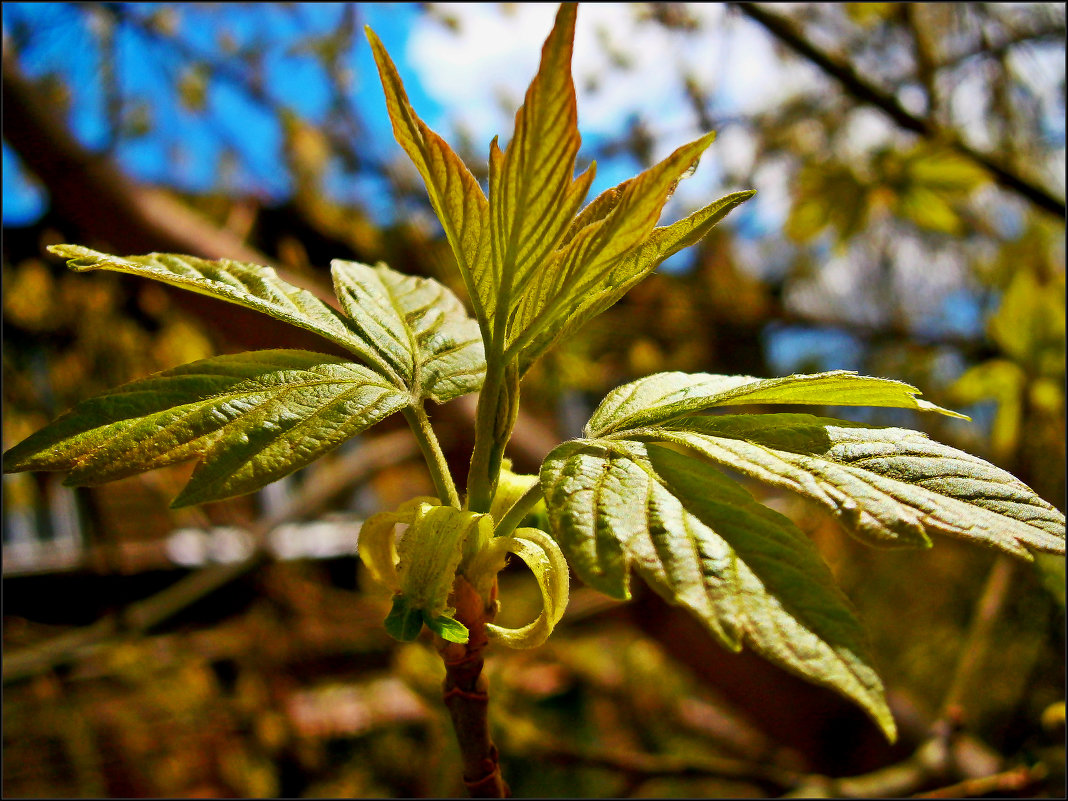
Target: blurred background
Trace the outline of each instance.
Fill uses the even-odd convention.
[[[599,165],[591,198],[709,129],[719,137],[664,212],[665,224],[729,192],[754,187],[758,196],[542,361],[523,384],[523,410],[509,456],[528,473],[559,440],[574,436],[607,390],[652,371],[677,370],[769,376],[844,368],[905,381],[974,422],[888,410],[829,413],[918,429],[1006,468],[1065,509],[1065,11],[1063,3],[640,4],[581,7],[574,56],[583,162]],[[556,7],[542,4],[4,3],[3,12],[3,448],[8,448],[81,399],[136,377],[216,354],[280,346],[328,350],[330,344],[233,306],[123,275],[70,273],[43,248],[67,241],[121,254],[168,251],[273,264],[287,280],[328,296],[330,258],[378,261],[464,289],[417,174],[393,139],[362,26],[373,26],[396,61],[414,106],[484,181],[488,140],[507,137]],[[437,796],[463,794],[452,733],[439,698],[443,669],[429,641],[399,645],[380,626],[390,604],[354,558],[360,520],[432,488],[414,443],[397,417],[257,495],[178,511],[168,509],[192,463],[94,488],[67,489],[57,474],[3,476],[3,794],[7,797]],[[495,737],[515,795],[772,797],[786,794],[1064,796],[1064,557],[1017,564],[945,539],[928,552],[879,552],[850,541],[831,518],[791,496],[752,487],[769,505],[792,516],[816,542],[867,626],[902,736],[892,748],[852,706],[751,656],[726,654],[689,618],[646,591],[621,606],[573,582],[571,608],[547,645],[530,653],[494,649],[488,661]],[[473,397],[431,409],[432,420],[460,480],[472,445]],[[536,615],[538,594],[531,576],[515,565],[502,574],[503,622],[518,625]]]

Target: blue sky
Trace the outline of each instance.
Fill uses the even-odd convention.
[[[519,4],[506,13],[460,5],[439,4],[445,13],[464,17],[459,33],[424,14],[416,4],[359,4],[359,22],[375,29],[397,64],[414,106],[430,125],[452,141],[462,131],[481,144],[499,133],[505,142],[510,134],[512,115],[533,72],[556,6],[548,4]],[[132,109],[147,109],[158,132],[123,144],[116,155],[127,172],[144,181],[173,184],[191,191],[206,191],[216,182],[220,153],[228,146],[240,150],[245,168],[238,189],[280,199],[288,192],[284,172],[274,167],[281,153],[281,132],[274,116],[224,80],[212,82],[206,115],[188,114],[171,99],[179,63],[166,61],[165,49],[143,34],[121,28],[116,41],[118,79]],[[656,26],[638,25],[625,4],[583,7],[575,50],[575,74],[579,83],[580,125],[587,148],[617,133],[638,114],[654,129],[656,158],[701,134],[681,90],[676,71],[680,60],[663,57],[671,47]],[[132,3],[126,7],[144,18],[169,6],[180,21],[180,36],[192,50],[226,61],[217,38],[222,27],[237,45],[266,43],[265,84],[270,97],[313,123],[322,122],[329,101],[320,67],[309,55],[290,53],[298,34],[331,31],[341,19],[342,3],[297,4],[295,14],[272,9],[270,4],[225,4],[210,16],[192,4]],[[89,14],[61,3],[5,3],[3,9],[5,33],[22,24],[35,30],[31,45],[20,55],[23,68],[33,78],[55,73],[72,86],[74,101],[70,122],[78,138],[92,148],[104,147],[106,128],[97,53]],[[397,155],[371,56],[361,33],[354,49],[352,97],[372,136],[359,144],[379,158],[392,159]],[[4,163],[4,224],[26,223],[40,214],[44,198],[28,185],[5,146]],[[684,184],[667,216],[678,216],[722,194],[713,155],[696,178]],[[632,46],[635,61],[628,74],[589,90],[585,79],[610,72],[600,43],[607,29]],[[716,96],[729,105],[758,96],[753,68],[734,70]],[[623,154],[600,164],[591,196],[631,176],[640,166]],[[707,54],[720,52],[706,41],[689,49],[687,65],[714,68]]]
[[[167,135],[152,134],[124,143],[115,154],[128,173],[143,181],[178,185],[189,191],[207,191],[215,185],[220,154],[228,146],[240,151],[244,165],[241,187],[277,200],[289,193],[284,169],[277,168],[283,139],[276,117],[224,79],[210,83],[206,114],[191,114],[173,102],[154,102],[174,97],[175,64],[163,58],[164,49],[141,33],[125,30],[116,38],[117,74],[124,94],[135,99],[134,108],[142,98],[154,126]],[[4,3],[3,10],[5,36],[12,25],[25,24],[38,32],[20,60],[25,73],[36,78],[55,73],[71,85],[74,101],[69,122],[78,139],[94,150],[106,145],[105,103],[99,79],[98,54],[87,26],[88,15],[59,3]],[[264,83],[271,98],[314,124],[323,120],[329,101],[321,68],[311,56],[287,53],[299,34],[329,31],[340,22],[341,4],[301,4],[297,16],[270,10],[268,3],[253,9],[237,7],[221,9],[218,18],[238,46],[268,40]],[[361,5],[361,22],[371,25],[397,59],[413,102],[429,120],[440,116],[440,104],[423,92],[417,77],[406,68],[402,56],[413,21],[420,13],[415,4]],[[395,147],[370,54],[361,34],[354,55],[355,103],[373,135],[372,140],[390,150]],[[28,224],[41,215],[46,199],[16,166],[16,158],[4,144],[4,225]],[[216,39],[217,29],[196,22],[197,9],[181,8],[181,36],[194,50],[225,61]],[[160,4],[130,4],[132,11],[146,16],[159,8]]]

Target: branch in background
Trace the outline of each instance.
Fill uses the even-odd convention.
[[[1013,796],[1018,797],[1027,797],[1039,791],[1041,782],[1048,776],[1049,770],[1043,762],[1031,767],[1022,767],[984,777],[967,780],[931,791],[915,794],[913,798],[972,798]]]
[[[1065,201],[1054,196],[1050,190],[1020,175],[991,155],[976,150],[965,143],[953,132],[938,127],[931,119],[919,117],[906,110],[894,96],[881,90],[858,75],[851,65],[843,62],[819,48],[803,36],[791,19],[767,11],[753,3],[731,3],[748,17],[762,26],[786,46],[818,67],[826,74],[837,81],[855,99],[874,106],[882,111],[901,127],[928,139],[949,144],[953,149],[987,170],[1000,185],[1018,194],[1039,208],[1060,218],[1066,217]]]
[[[993,642],[994,628],[1007,600],[1016,565],[1009,559],[999,555],[991,568],[982,591],[973,608],[973,616],[948,689],[942,705],[941,716],[945,719],[958,718],[962,713],[962,703],[970,684]]]
[[[398,430],[367,441],[360,447],[336,460],[329,473],[304,487],[277,513],[256,522],[249,530],[254,544],[253,554],[242,562],[203,568],[150,597],[104,618],[91,625],[3,656],[3,684],[27,678],[77,660],[88,651],[107,646],[130,634],[142,634],[171,618],[194,603],[249,572],[269,559],[269,555],[264,546],[268,533],[283,523],[311,513],[340,492],[365,480],[369,475],[383,467],[399,463],[415,455],[419,449],[408,430]]]

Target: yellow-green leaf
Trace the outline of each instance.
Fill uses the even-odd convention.
[[[653,374],[621,386],[610,392],[596,409],[586,427],[587,436],[603,436],[631,429],[662,423],[719,406],[751,404],[797,404],[810,405],[894,407],[936,412],[968,420],[965,416],[916,397],[920,392],[917,388],[895,380],[862,376],[850,371],[831,372],[766,379],[743,376],[672,372]]]
[[[213,261],[185,255],[160,253],[123,257],[102,253],[82,246],[63,244],[48,247],[49,251],[68,260],[68,266],[78,272],[102,269],[141,276],[256,310],[327,338],[359,356],[389,375],[389,367],[377,357],[374,347],[356,334],[342,315],[306,290],[300,289],[280,279],[272,268],[228,259]]]
[[[382,264],[373,267],[355,262],[333,260],[332,270],[336,292],[355,329],[374,347],[380,359],[388,364],[417,398],[430,398],[440,403],[476,390],[481,386],[485,372],[484,347],[477,323],[468,316],[461,302],[448,288],[432,279],[404,275]]]
[[[529,280],[557,245],[585,197],[594,174],[592,168],[573,181],[575,160],[581,141],[578,131],[575,91],[571,73],[571,62],[576,15],[576,4],[567,3],[560,5],[554,26],[544,44],[539,68],[527,91],[524,103],[516,113],[513,137],[503,154],[493,142],[491,146],[489,194],[494,270],[500,290],[494,324],[504,321]]]
[[[187,486],[174,501],[174,507],[211,501],[251,492],[310,463],[348,439],[411,403],[411,398],[369,369],[328,355],[296,350],[271,350],[209,358],[134,381],[84,402],[4,454],[4,472],[27,470],[70,470],[67,484],[98,484],[195,458],[200,460]]]
[[[507,356],[514,359],[539,334],[564,324],[572,312],[582,305],[588,294],[602,284],[621,259],[647,239],[652,231],[668,198],[682,175],[693,166],[714,138],[714,134],[709,134],[679,148],[661,162],[626,183],[612,209],[605,217],[590,222],[564,246],[555,252],[543,268],[536,272],[524,290],[509,324]]]
[[[629,435],[637,438],[669,442],[685,446],[710,461],[770,484],[790,489],[829,508],[849,532],[873,544],[883,546],[928,546],[930,533],[951,536],[994,548],[1029,561],[1029,549],[1063,554],[1065,550],[1065,516],[1012,475],[979,458],[927,438],[923,433],[903,429],[877,427],[802,414],[698,416]]]
[[[734,193],[720,199],[669,226],[655,228],[647,238],[618,260],[611,270],[603,273],[598,283],[577,299],[578,303],[571,309],[562,325],[543,329],[533,337],[530,345],[522,351],[520,368],[522,373],[546,350],[555,342],[572,336],[588,321],[609,308],[667,258],[699,241],[732,210],[756,193],[751,190]],[[604,194],[590,204],[590,209],[598,205],[605,215],[619,200]],[[584,225],[597,218],[599,212],[595,210],[583,222],[581,214],[575,221]]]
[[[629,598],[629,571],[632,566],[664,598],[693,612],[725,647],[737,650],[746,644],[770,660],[807,679],[838,691],[860,704],[892,741],[896,731],[879,678],[872,666],[864,633],[832,576],[808,538],[788,519],[756,502],[743,488],[697,457],[680,454],[657,445],[632,442],[578,440],[559,445],[546,460],[541,473],[553,533],[575,571],[587,584],[617,598]]]
[[[425,183],[431,204],[442,225],[455,257],[477,317],[484,328],[497,293],[490,262],[488,202],[477,181],[466,166],[445,141],[420,119],[411,106],[396,68],[379,39],[370,28],[365,28],[377,64],[395,137],[417,168]]]

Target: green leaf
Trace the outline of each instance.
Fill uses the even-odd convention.
[[[442,225],[479,321],[486,330],[490,312],[494,307],[498,287],[491,269],[488,202],[477,181],[460,158],[453,152],[449,145],[417,116],[409,101],[396,68],[379,39],[370,28],[364,28],[378,68],[395,137],[417,168],[425,183],[431,204]]]
[[[71,470],[67,484],[97,484],[194,458],[201,460],[174,506],[202,503],[251,492],[315,460],[349,438],[409,404],[411,399],[369,369],[328,355],[298,350],[270,350],[208,358],[140,379],[83,402],[3,455],[5,472],[25,470]]]
[[[695,165],[701,154],[712,142],[715,134],[708,134],[674,151],[664,160],[626,183],[610,212],[580,229],[568,243],[553,253],[543,267],[535,272],[519,297],[509,322],[506,359],[517,358],[537,335],[563,326],[573,312],[584,305],[590,293],[602,286],[619,262],[650,235],[668,198],[684,173]]]
[[[586,436],[597,437],[669,421],[719,406],[751,404],[798,404],[811,405],[895,407],[938,412],[949,416],[968,419],[964,416],[915,397],[921,392],[913,386],[893,380],[860,376],[851,371],[833,371],[824,373],[770,379],[700,373],[667,372],[650,375],[619,387],[609,393],[595,411],[586,427]]]
[[[299,289],[280,279],[271,267],[229,260],[210,261],[186,255],[155,253],[138,256],[118,257],[75,245],[49,246],[49,251],[68,260],[68,266],[75,271],[108,270],[141,276],[256,310],[293,325],[316,333],[358,355],[372,365],[382,370],[384,375],[391,375],[388,366],[379,359],[374,347],[356,334],[342,315],[306,290]]]
[[[1002,550],[1020,558],[1031,559],[1028,549],[1065,553],[1065,516],[1010,474],[981,459],[932,440],[921,433],[904,429],[877,427],[802,414],[765,414],[694,418],[638,432],[631,436],[681,444],[711,461],[767,483],[791,489],[828,507],[849,532],[873,544],[884,546],[929,546],[929,534],[949,535]]]
[[[618,260],[611,270],[604,273],[596,284],[577,298],[578,302],[570,309],[561,325],[540,330],[521,354],[521,371],[525,372],[538,356],[558,341],[571,337],[587,322],[613,305],[666,259],[685,248],[697,243],[732,210],[755,194],[751,189],[726,196],[669,226],[655,228],[647,238]],[[605,192],[591,203],[576,220],[580,228],[597,218],[598,207],[606,214],[619,201],[611,199]],[[592,209],[589,217],[584,220],[582,216]]]
[[[881,682],[873,669],[863,631],[811,542],[788,519],[757,503],[741,487],[702,460],[657,445],[632,442],[577,440],[558,446],[545,461],[541,474],[553,532],[573,568],[586,583],[617,598],[629,598],[629,567],[634,567],[657,593],[694,613],[725,646],[737,651],[745,644],[792,672],[838,691],[858,702],[892,740],[896,732],[884,699]]]
[[[469,631],[466,626],[449,616],[442,614],[432,619],[424,612],[421,616],[429,629],[446,641],[462,644],[467,643],[469,639]]]
[[[411,608],[404,595],[394,595],[392,607],[384,622],[384,626],[388,634],[398,640],[404,642],[410,642],[415,640],[421,631],[424,621],[424,615],[421,610]]]
[[[513,137],[503,154],[494,139],[490,153],[489,199],[494,272],[499,293],[493,324],[507,323],[516,299],[556,247],[586,195],[595,173],[593,166],[573,181],[575,158],[580,147],[575,90],[570,69],[577,7],[567,3],[560,5],[555,23],[543,47],[539,69],[529,86],[524,103],[516,113]]]
[[[389,365],[417,398],[427,397],[441,403],[476,390],[481,386],[485,373],[484,349],[478,324],[468,316],[461,302],[450,290],[432,279],[404,275],[382,264],[373,267],[355,262],[334,260],[331,266],[337,295],[361,338],[375,348],[379,359]]]

